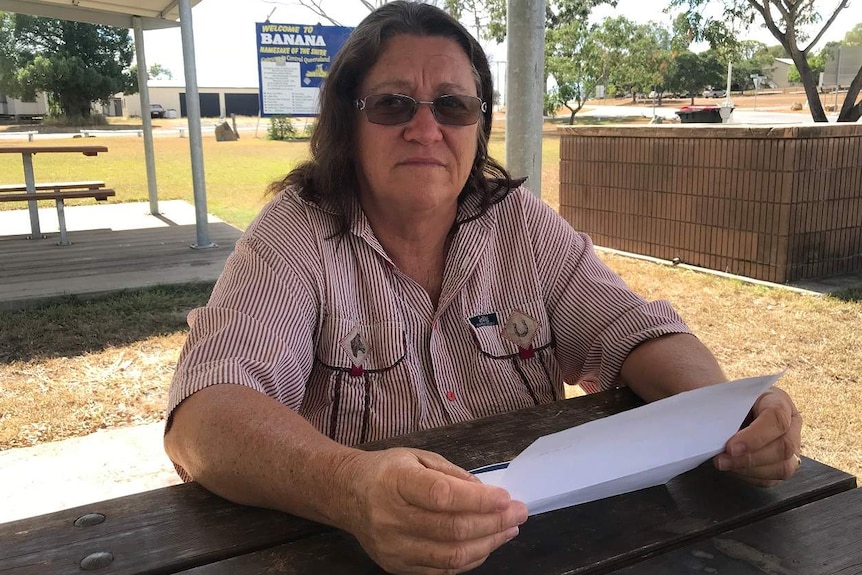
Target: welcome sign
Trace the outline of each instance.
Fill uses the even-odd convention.
[[[293,24],[256,23],[260,108],[262,116],[317,116],[319,91],[335,55],[342,46],[353,29],[349,27]]]

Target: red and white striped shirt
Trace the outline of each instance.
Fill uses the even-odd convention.
[[[640,342],[666,334],[690,331],[666,301],[647,302],[632,291],[594,255],[590,238],[573,230],[560,216],[524,189],[516,190],[481,217],[460,226],[453,239],[446,262],[440,300],[436,310],[422,287],[397,269],[378,242],[360,209],[355,209],[350,233],[335,238],[336,220],[326,208],[302,200],[294,189],[285,190],[268,204],[237,243],[207,305],[189,314],[190,330],[170,389],[169,413],[187,397],[206,386],[226,383],[250,386],[297,411],[323,433],[344,444],[355,444],[562,399],[564,382],[579,383],[589,392],[616,385],[623,360]],[[469,200],[460,207],[461,220],[478,206]]]

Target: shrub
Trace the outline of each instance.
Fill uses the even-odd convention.
[[[274,116],[270,118],[270,123],[268,131],[268,138],[272,140],[284,141],[296,139],[297,135],[297,132],[290,117],[286,116]]]

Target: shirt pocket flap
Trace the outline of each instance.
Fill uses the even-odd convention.
[[[483,312],[481,316],[497,315],[497,324],[477,326],[467,318],[464,318],[473,336],[473,340],[481,352],[487,356],[497,358],[510,357],[519,353],[519,345],[505,335],[506,326],[513,314],[520,314],[535,323],[535,330],[530,339],[531,344],[534,349],[540,349],[547,346],[551,340],[546,310],[543,302],[531,302],[496,309],[491,312]]]
[[[367,324],[358,323],[352,320],[329,316],[324,319],[316,352],[317,360],[328,367],[348,370],[356,366],[360,366],[369,371],[380,371],[388,369],[399,363],[407,353],[404,338],[404,326],[399,322],[382,322]]]

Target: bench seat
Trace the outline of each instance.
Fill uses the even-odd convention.
[[[35,185],[35,191],[49,190],[58,191],[72,189],[96,189],[105,187],[105,182],[101,181],[80,181],[76,182],[56,182],[40,183]],[[0,192],[26,192],[26,184],[12,184],[10,185],[0,185]]]
[[[106,201],[109,197],[117,195],[115,190],[103,187],[94,189],[80,189],[45,191],[39,191],[35,193],[17,192],[0,194],[0,202],[25,202],[47,200],[54,200],[56,205],[60,232],[60,238],[59,245],[69,245],[66,228],[64,206],[64,200],[69,199],[80,199],[93,198],[99,201]]]

